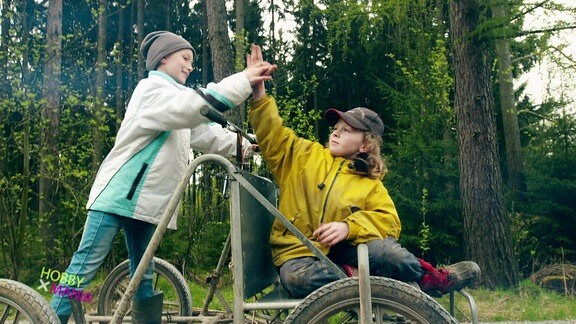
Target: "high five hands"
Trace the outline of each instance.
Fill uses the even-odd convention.
[[[246,61],[247,67],[244,72],[247,74],[248,78],[253,89],[253,100],[257,100],[263,97],[266,93],[264,83],[264,81],[272,79],[271,74],[276,70],[277,66],[263,60],[262,51],[260,46],[251,43],[251,53],[246,55]]]

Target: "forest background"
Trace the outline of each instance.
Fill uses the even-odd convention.
[[[563,51],[566,45],[549,42],[560,31],[576,28],[576,9],[550,0],[532,2],[517,0],[316,0],[154,1],[134,0],[64,1],[0,0],[0,119],[3,125],[0,142],[0,276],[34,284],[43,268],[64,270],[79,243],[86,214],[85,203],[98,166],[112,145],[133,88],[146,74],[138,46],[147,32],[167,29],[189,40],[198,53],[194,71],[187,82],[190,87],[203,86],[242,69],[250,43],[262,44],[265,58],[279,66],[268,89],[277,99],[286,124],[303,137],[325,141],[328,129],[321,117],[325,108],[367,106],[379,112],[386,125],[383,150],[389,168],[384,182],[394,200],[403,223],[402,245],[438,265],[468,259],[477,261],[483,270],[482,285],[488,288],[510,287],[549,263],[576,263],[576,149],[576,109],[569,84],[560,92],[548,92],[543,103],[534,103],[525,83],[513,84],[542,60],[552,61],[568,75],[574,74],[576,66],[574,55]],[[228,202],[222,192],[222,171],[213,166],[205,166],[195,176],[180,208],[179,229],[166,235],[157,254],[175,264],[185,275],[213,268],[228,232]],[[538,10],[571,18],[533,30],[524,25],[525,16]],[[118,236],[103,268],[106,272],[127,257],[122,237]],[[245,106],[241,106],[228,118],[247,127]],[[296,24],[289,31],[277,27],[289,14]],[[265,167],[253,164],[253,171],[268,176]]]

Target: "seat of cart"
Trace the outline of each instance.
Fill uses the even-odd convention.
[[[245,310],[282,309],[294,308],[301,300],[292,298],[280,283],[278,273],[273,263],[272,259],[269,236],[271,228],[275,218],[261,203],[240,185],[240,211],[241,221],[240,236],[243,265],[243,297]],[[245,171],[240,171],[243,177],[259,191],[272,205],[277,206],[277,188],[271,180]],[[233,242],[235,229],[233,229]],[[255,301],[247,301],[255,299]]]

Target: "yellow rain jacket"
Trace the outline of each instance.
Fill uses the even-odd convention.
[[[354,245],[388,237],[398,238],[401,230],[401,224],[394,205],[381,181],[355,173],[351,161],[340,157],[333,157],[329,150],[319,143],[297,137],[291,129],[284,127],[274,98],[267,96],[251,103],[250,117],[262,154],[280,189],[279,210],[323,252],[327,255],[330,248],[314,241],[312,233],[322,224],[336,221],[348,223],[349,229],[347,241]],[[279,222],[275,221],[270,236],[274,265],[279,266],[290,259],[315,255]]]

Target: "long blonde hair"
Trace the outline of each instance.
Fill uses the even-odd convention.
[[[384,159],[381,154],[381,146],[383,141],[381,136],[370,132],[365,132],[364,140],[368,147],[368,151],[363,154],[361,153],[356,155],[364,155],[368,163],[367,176],[373,179],[382,179],[385,174],[387,170]]]

